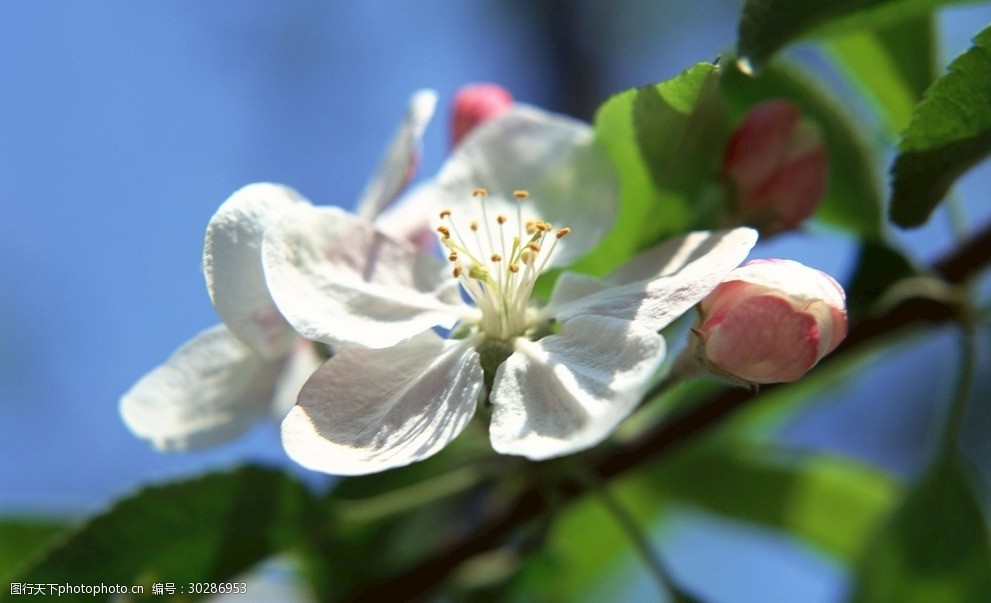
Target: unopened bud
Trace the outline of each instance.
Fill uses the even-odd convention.
[[[717,374],[755,384],[796,381],[839,344],[847,334],[847,317],[844,290],[834,279],[825,273],[789,260],[753,260],[736,269],[699,304],[700,316],[695,329],[697,354],[702,363]]]
[[[512,94],[498,84],[470,84],[459,89],[454,98],[453,105],[451,128],[451,142],[452,148],[457,146],[468,133],[482,123],[501,115],[509,109],[513,102]]]
[[[733,199],[729,212],[734,223],[758,227],[764,236],[795,228],[815,211],[824,195],[828,180],[828,155],[819,125],[802,117],[799,108],[789,101],[777,100],[763,103],[752,108],[732,134],[726,148],[723,164],[723,177],[730,186]]]

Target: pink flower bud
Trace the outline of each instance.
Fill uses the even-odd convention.
[[[723,178],[733,187],[735,195],[733,212],[734,222],[758,227],[766,235],[794,228],[815,211],[825,192],[828,179],[828,155],[819,127],[813,122],[802,118],[799,108],[789,101],[780,100],[765,102],[752,108],[732,134],[726,148],[723,164]]]
[[[736,269],[700,303],[700,318],[694,331],[698,339],[698,352],[704,363],[717,373],[752,383],[788,382],[797,380],[840,343],[847,334],[845,294],[841,286],[828,274],[789,260],[753,260]]]
[[[490,119],[497,117],[507,111],[514,101],[511,93],[499,85],[482,83],[464,86],[458,90],[454,98],[451,125],[451,141],[452,147],[456,147],[469,132],[482,123]]]

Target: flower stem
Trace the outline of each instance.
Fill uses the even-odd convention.
[[[973,385],[977,352],[974,331],[970,325],[963,325],[961,334],[959,370],[952,400],[945,422],[940,441],[940,454],[945,457],[955,455],[963,424],[968,402]]]
[[[589,491],[596,495],[603,505],[629,537],[634,547],[641,556],[654,578],[663,599],[677,603],[694,603],[695,599],[683,593],[676,587],[671,575],[657,551],[652,547],[643,530],[638,526],[636,521],[609,491],[607,486],[597,474],[577,462],[569,461],[568,465],[574,478],[578,481]]]

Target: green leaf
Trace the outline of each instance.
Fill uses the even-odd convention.
[[[870,101],[889,134],[896,135],[907,127],[913,109],[936,76],[936,58],[937,54],[934,21],[930,13],[916,16],[868,30],[862,30],[826,40],[825,47],[843,71],[859,88]]]
[[[901,603],[984,603],[991,600],[991,546],[986,518],[965,473],[954,459],[943,459],[927,472],[911,491],[891,519],[890,523],[864,557],[860,565],[852,601],[859,603],[887,603],[893,601]]]
[[[576,270],[599,274],[614,268],[638,251],[663,238],[688,229],[698,212],[696,204],[706,182],[713,180],[713,168],[721,157],[714,149],[721,149],[725,136],[725,116],[718,100],[716,81],[717,67],[711,64],[701,63],[662,83],[622,92],[611,97],[599,108],[594,123],[597,140],[615,165],[620,175],[620,207],[615,226],[595,250],[575,266]]]
[[[8,583],[13,581],[13,576],[39,553],[50,546],[67,528],[67,522],[48,518],[32,517],[0,517],[0,583]]]
[[[229,472],[213,473],[190,480],[146,488],[118,502],[107,512],[92,518],[69,535],[43,557],[15,576],[16,582],[40,584],[119,584],[129,586],[145,586],[145,595],[137,600],[154,600],[151,584],[170,582],[178,587],[190,582],[228,582],[268,557],[297,545],[301,541],[311,497],[294,478],[273,469],[249,466]],[[59,601],[94,601],[92,594],[62,596]]]
[[[865,241],[860,247],[856,270],[851,283],[847,288],[847,306],[851,321],[855,323],[871,313],[872,308],[890,286],[901,280],[917,274],[916,270],[905,256],[884,242],[878,241]]]
[[[842,559],[850,560],[860,555],[876,528],[897,502],[899,490],[894,481],[879,471],[857,463],[826,455],[800,456],[785,454],[771,447],[755,446],[727,437],[709,438],[664,460],[638,469],[609,484],[610,492],[646,531],[656,525],[666,511],[687,504],[730,518],[780,530]],[[518,600],[531,600],[537,596],[549,603],[587,600],[595,585],[628,563],[633,550],[628,536],[616,525],[616,520],[593,494],[555,512],[554,522],[541,555],[525,568],[514,585]]]
[[[757,103],[776,98],[786,98],[797,104],[806,116],[820,124],[829,153],[830,172],[828,187],[824,198],[815,215],[818,219],[868,239],[879,239],[882,231],[881,213],[882,201],[875,175],[874,160],[858,130],[840,110],[832,99],[828,97],[816,86],[793,69],[777,65],[767,69],[758,77],[750,77],[735,69],[723,69],[721,83],[725,98],[738,116]]]
[[[774,53],[796,39],[807,36],[831,36],[888,25],[913,16],[930,12],[935,9],[946,5],[964,3],[957,0],[747,0],[742,11],[738,29],[738,51],[741,67],[748,71],[755,72],[761,70]]]
[[[913,113],[910,123],[902,138],[892,170],[892,195],[889,217],[902,227],[918,226],[926,222],[934,209],[945,196],[958,177],[991,153],[991,27],[987,27],[974,38],[974,46],[951,63],[948,73],[935,82]]]

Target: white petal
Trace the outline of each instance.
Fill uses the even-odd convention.
[[[285,213],[295,207],[309,204],[291,188],[273,184],[260,183],[246,186],[236,192],[219,208],[210,221],[206,232],[203,265],[208,290],[215,308],[223,321],[236,336],[265,357],[274,358],[285,356],[296,336],[276,308],[265,281],[261,258],[261,249],[264,232]]]
[[[436,203],[432,186],[420,184],[414,186],[402,196],[400,200],[378,215],[374,221],[376,228],[393,238],[410,242],[414,246],[425,251],[435,251],[439,248],[438,241],[438,234],[436,230],[438,213],[441,209]]]
[[[603,317],[580,317],[563,324],[559,335],[549,336],[534,342],[521,338],[517,340],[516,350],[496,372],[491,398],[493,409],[490,436],[494,449],[499,453],[519,455],[538,460],[559,456],[590,448],[605,439],[621,421],[632,412],[664,357],[665,347],[663,339],[655,332],[621,320]]]
[[[420,90],[411,97],[405,117],[388,148],[377,173],[367,185],[354,211],[357,215],[368,220],[372,220],[395,199],[409,180],[418,162],[422,136],[435,111],[437,96],[433,90]]]
[[[265,360],[231,334],[222,324],[202,332],[182,346],[163,364],[144,376],[120,400],[120,412],[127,427],[137,436],[151,441],[157,449],[170,451],[197,448],[232,440],[261,418],[267,417],[273,388],[283,360]]]
[[[372,473],[409,464],[435,454],[459,434],[473,416],[482,382],[482,370],[471,342],[466,340],[443,340],[430,331],[397,346],[382,350],[344,348],[322,366],[302,389],[298,403],[283,422],[282,435],[284,447],[291,458],[307,468],[337,475],[355,475]]]
[[[317,351],[316,346],[321,345],[302,338],[298,338],[286,361],[276,382],[270,405],[271,417],[277,422],[281,422],[295,404],[300,391],[305,383],[321,365],[326,360]]]
[[[376,230],[370,223],[335,207],[319,207],[291,212],[266,233],[263,254],[265,273],[272,295],[280,311],[298,332],[308,339],[333,344],[349,343],[372,348],[387,347],[438,325],[450,328],[466,308],[460,297],[457,282],[440,259],[418,251],[408,243],[395,240]]]
[[[727,231],[699,232],[680,237],[646,252],[608,278],[622,284],[581,298],[553,299],[541,311],[544,316],[564,321],[583,315],[609,316],[636,322],[642,326],[655,331],[661,329],[690,309],[718,285],[728,273],[744,259],[756,241],[756,232],[746,227]]]
[[[531,195],[521,208],[524,218],[542,219],[557,227],[571,227],[571,235],[560,240],[550,266],[568,265],[591,249],[611,227],[618,207],[618,178],[609,160],[595,144],[593,130],[583,122],[520,104],[515,104],[506,114],[484,123],[458,146],[437,176],[435,196],[439,204],[463,213],[459,208],[466,205],[477,213],[477,200],[472,198],[472,191],[480,186],[489,192],[486,199],[491,217],[500,214],[516,216],[517,203],[513,196],[514,190],[526,189]]]

